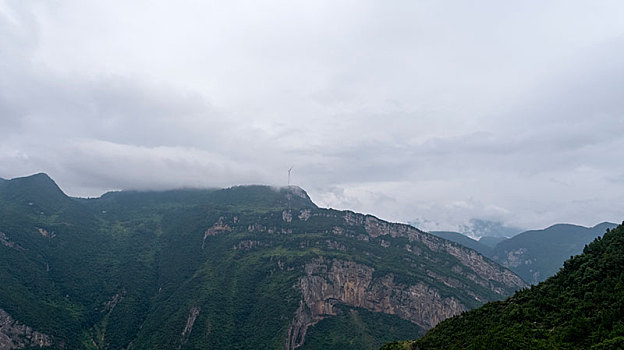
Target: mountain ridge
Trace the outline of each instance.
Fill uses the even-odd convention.
[[[386,222],[374,216],[317,207],[302,189],[291,187],[277,190],[264,185],[216,190],[182,190],[159,192],[113,192],[94,199],[65,198],[58,209],[52,206],[41,212],[30,209],[46,201],[43,195],[30,205],[23,195],[19,206],[0,191],[0,279],[0,308],[12,318],[51,339],[52,348],[121,349],[132,345],[134,349],[172,349],[275,347],[289,349],[323,347],[348,349],[375,348],[393,338],[423,332],[444,318],[500,298],[526,286],[519,277],[472,250],[404,224]],[[378,332],[384,325],[392,325],[393,332]],[[329,325],[338,325],[342,331],[335,333]]]
[[[70,199],[51,178],[46,173],[38,173],[30,176],[14,178],[0,182],[0,191],[2,191],[2,195],[9,199],[21,201],[23,200],[41,198],[52,199],[56,201]]]
[[[585,245],[602,234],[608,229],[612,229],[618,225],[608,222],[603,222],[590,227],[564,223],[554,224],[544,229],[526,231],[501,241],[492,247],[487,246],[480,241],[476,241],[458,232],[435,231],[431,233],[467,246],[478,251],[487,257],[514,271],[529,283],[534,284],[544,280],[557,272],[559,268],[563,266],[563,261],[570,256],[580,253]]]
[[[442,238],[453,241],[475,250],[485,256],[489,256],[491,252],[491,247],[481,243],[480,242],[462,234],[458,232],[448,231],[430,231],[428,232]]]
[[[542,230],[532,230],[521,233],[507,240],[498,243],[492,250],[491,255],[492,259],[509,268],[513,268],[525,281],[534,284],[538,283],[555,274],[562,266],[564,260],[581,252],[584,246],[605,232],[607,228],[613,229],[618,225],[604,222],[591,227],[587,227],[571,224],[556,224]]]
[[[558,273],[539,284],[517,292],[505,301],[493,302],[476,309],[443,321],[420,339],[410,342],[398,342],[386,344],[382,349],[386,350],[401,349],[407,350],[499,348],[512,349],[621,349],[624,345],[624,288],[624,274],[621,269],[624,264],[624,222],[612,230],[608,229],[602,237],[597,237],[583,249],[582,253],[566,260],[563,267]]]

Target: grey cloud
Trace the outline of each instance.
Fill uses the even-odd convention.
[[[97,195],[109,189],[139,189],[225,186],[249,183],[286,184],[286,170],[294,164],[293,178],[321,205],[361,211],[404,222],[419,219],[440,229],[457,228],[479,218],[524,228],[536,228],[562,221],[591,225],[604,220],[621,221],[616,208],[624,207],[621,158],[624,147],[623,89],[624,26],[616,15],[623,7],[616,1],[589,5],[581,1],[505,3],[491,0],[478,7],[462,2],[400,2],[390,5],[375,1],[294,3],[285,1],[204,3],[192,2],[104,2],[82,0],[59,3],[35,2],[7,2],[0,5],[0,75],[0,177],[7,178],[45,170],[72,195]]]

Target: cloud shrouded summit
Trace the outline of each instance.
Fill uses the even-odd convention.
[[[389,4],[371,1],[249,2],[80,1],[0,1],[0,177],[7,178],[46,171],[71,195],[92,196],[113,189],[155,189],[259,183],[286,185],[288,169],[294,164],[292,181],[306,189],[318,205],[368,212],[390,220],[426,222],[430,229],[455,229],[477,217],[523,228],[544,227],[557,221],[591,225],[603,221],[621,221],[624,189],[624,99],[624,25],[621,2],[552,1],[515,4],[487,1],[476,7],[464,2],[405,1]]]

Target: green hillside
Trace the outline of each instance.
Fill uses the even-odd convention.
[[[247,349],[251,348],[318,349],[374,349],[391,340],[421,334],[445,318],[504,297],[525,285],[518,276],[467,248],[401,224],[392,224],[368,215],[318,208],[300,187],[243,186],[225,189],[148,192],[113,192],[96,199],[77,199],[66,196],[46,174],[0,182],[0,316],[6,314],[9,321],[0,321],[0,339],[36,345],[35,338],[52,348],[79,349]],[[14,335],[21,329],[27,336]]]
[[[496,237],[482,237],[478,242],[458,232],[436,231],[430,233],[458,243],[475,250],[487,257],[512,270],[530,284],[536,284],[555,274],[563,265],[564,261],[571,256],[581,253],[584,246],[592,241],[597,237],[604,234],[606,230],[616,228],[616,224],[605,222],[592,227],[586,227],[568,224],[557,224],[542,230],[525,231],[507,239]]]
[[[583,253],[566,261],[562,270],[554,276],[536,286],[520,291],[506,301],[489,303],[480,308],[462,314],[442,322],[418,341],[386,344],[382,349],[522,349],[624,349],[624,252],[624,224],[600,236],[583,249]]]
[[[524,232],[497,244],[490,253],[489,257],[514,271],[528,283],[536,284],[553,275],[563,266],[563,262],[571,256],[581,253],[584,246],[592,241],[597,237],[604,234],[606,230],[614,228],[618,225],[611,223],[602,223],[590,228],[571,224],[557,224],[542,230],[533,230]]]

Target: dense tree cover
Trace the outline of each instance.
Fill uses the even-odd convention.
[[[442,322],[419,340],[411,342],[396,342],[385,345],[382,349],[418,349],[423,350],[438,349],[624,349],[624,223],[613,230],[609,230],[583,249],[583,253],[566,261],[563,268],[554,276],[536,286],[520,291],[505,301],[488,303],[482,307],[462,314]]]
[[[374,277],[392,274],[396,284],[427,283],[444,296],[452,296],[470,308],[480,306],[474,295],[483,300],[496,300],[500,295],[456,270],[461,263],[455,257],[442,251],[430,250],[425,244],[399,237],[372,237],[367,234],[363,225],[345,225],[345,215],[350,213],[317,208],[302,190],[294,187],[277,189],[264,186],[235,187],[223,190],[183,190],[159,192],[114,192],[95,199],[68,198],[45,173],[29,177],[0,182],[0,231],[6,237],[0,247],[0,307],[22,323],[53,337],[57,348],[74,349],[123,349],[132,344],[133,349],[225,349],[282,348],[292,319],[302,299],[296,286],[305,264],[318,257],[342,259],[374,267]],[[383,315],[338,305],[342,312],[337,317],[325,319],[309,330],[305,348],[376,348],[385,341],[423,333],[419,327],[394,315]],[[466,286],[465,290],[458,290],[431,276],[446,276]],[[181,335],[194,308],[199,311],[191,332]],[[410,253],[404,247],[408,243],[421,253]],[[334,234],[335,227],[342,227],[344,234]],[[208,232],[217,225],[221,231]]]
[[[478,242],[458,232],[438,231],[431,231],[432,234],[458,243],[475,250],[487,257],[512,270],[530,284],[536,284],[555,274],[563,265],[564,261],[571,256],[581,253],[583,247],[597,237],[603,234],[606,230],[616,228],[616,224],[604,222],[593,227],[586,227],[568,224],[557,224],[542,230],[525,231],[507,239],[499,237],[482,237]]]
[[[304,350],[315,349],[330,349],[353,350],[377,349],[383,344],[394,339],[406,339],[416,334],[424,333],[422,329],[413,323],[385,314],[371,312],[363,309],[340,307],[337,317],[325,319],[311,329],[304,344],[300,349]]]
[[[507,266],[529,283],[536,284],[555,274],[563,266],[563,262],[571,256],[580,254],[584,246],[603,234],[606,230],[616,228],[616,224],[604,222],[593,227],[586,227],[568,224],[557,224],[542,230],[532,230],[521,233],[509,239],[502,241],[496,245],[488,256],[499,263]]]

